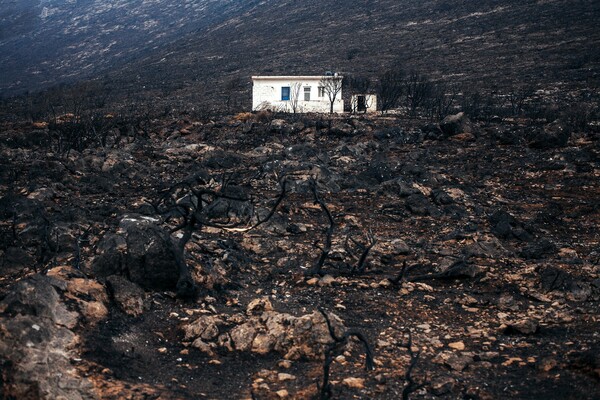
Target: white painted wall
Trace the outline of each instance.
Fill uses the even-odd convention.
[[[351,99],[351,108],[353,112],[357,112],[358,102],[358,96],[365,96],[365,100],[366,110],[367,113],[373,113],[377,111],[377,96],[374,94],[364,94],[360,95],[353,95]]]
[[[330,102],[327,94],[319,98],[318,88],[323,77],[321,76],[253,76],[253,101],[252,110],[255,111],[267,109],[288,112],[292,112],[292,100],[286,101],[281,101],[282,87],[290,87],[292,99],[295,84],[299,84],[299,98],[297,103],[296,112],[315,112],[328,113],[330,110]],[[344,105],[342,98],[342,91],[341,88],[335,99],[333,112],[338,113],[343,113]],[[305,102],[305,88],[310,88],[310,100]],[[342,79],[339,75],[336,79]],[[333,77],[325,77],[332,79]]]

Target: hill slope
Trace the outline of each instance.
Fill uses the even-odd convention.
[[[566,82],[584,86],[597,82],[600,63],[600,32],[595,28],[600,12],[600,4],[593,1],[527,1],[485,0],[477,3],[457,0],[416,2],[383,0],[349,2],[343,5],[333,0],[308,0],[303,2],[283,1],[265,1],[248,12],[214,27],[202,35],[191,35],[113,75],[121,86],[131,82],[132,73],[136,73],[144,84],[159,87],[181,88],[201,86],[206,94],[215,94],[227,79],[237,76],[247,79],[254,74],[318,74],[331,69],[345,73],[373,76],[388,66],[398,62],[407,70],[416,69],[436,79],[465,81],[479,86],[504,87],[523,83],[545,85]]]
[[[0,81],[1,90],[35,87],[70,78],[98,76],[100,72],[105,73],[114,90],[139,90],[153,88],[185,94],[198,93],[210,98],[223,92],[223,83],[236,76],[249,82],[249,76],[255,74],[318,74],[331,69],[345,73],[373,76],[388,66],[399,62],[406,70],[415,69],[437,79],[456,80],[490,88],[518,85],[524,83],[542,86],[564,84],[586,87],[597,85],[600,62],[600,32],[595,28],[600,15],[600,3],[593,0],[527,0],[519,2],[504,0],[483,0],[476,3],[462,0],[430,0],[419,2],[388,0],[341,2],[332,0],[274,1],[179,2],[169,6],[163,1],[157,0],[152,2],[121,1],[107,9],[103,1],[77,3],[77,7],[63,2],[65,10],[47,16],[43,25],[48,27],[1,40],[0,50],[20,48],[17,57],[0,60],[0,71],[10,71]],[[30,67],[26,72],[28,81],[19,85],[13,84],[23,59],[34,51],[22,45],[61,26],[65,29],[77,12],[87,28],[54,36],[71,44],[53,56],[46,54],[41,67]]]
[[[187,0],[173,2],[162,0],[28,0],[22,1],[0,0],[0,73],[0,93],[11,94],[26,90],[33,90],[67,81],[74,81],[99,75],[103,71],[139,58],[151,51],[162,49],[165,45],[187,33],[193,32],[218,23],[240,13],[251,2],[231,0],[220,1],[210,0],[191,1]]]

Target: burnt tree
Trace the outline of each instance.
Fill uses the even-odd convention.
[[[335,75],[333,76],[323,76],[320,81],[319,85],[328,100],[330,105],[330,109],[329,113],[333,115],[334,105],[338,99],[342,90],[342,77]]]

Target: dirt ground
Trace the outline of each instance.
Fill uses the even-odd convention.
[[[51,129],[26,124],[3,126],[0,150],[0,313],[0,336],[8,346],[0,347],[2,366],[0,393],[5,398],[50,398],[62,393],[45,388],[28,390],[60,367],[73,379],[64,388],[67,398],[144,399],[236,399],[323,398],[323,353],[331,348],[330,397],[338,399],[506,399],[600,399],[600,230],[600,136],[593,132],[572,132],[566,144],[556,144],[557,126],[533,126],[530,121],[470,123],[466,133],[448,135],[422,121],[382,118],[347,117],[328,123],[313,117],[277,119],[245,115],[215,121],[153,120],[148,136],[112,138],[106,146],[59,153]],[[111,281],[99,259],[113,250],[106,243],[109,235],[121,234],[128,249],[120,254],[131,261],[136,244],[123,222],[126,215],[152,218],[152,224],[181,242],[190,219],[172,210],[197,209],[198,197],[205,207],[185,244],[184,261],[197,292],[183,297],[176,286],[135,277],[130,262],[123,281]],[[72,345],[51,352],[66,354],[64,366],[47,357],[44,372],[23,366],[29,351],[52,341],[52,334],[29,346],[10,321],[59,321],[62,314],[75,316],[75,323],[52,322],[48,332],[73,332]],[[335,347],[327,330],[306,345],[282,332],[308,314],[316,331],[321,312],[338,316],[347,330],[362,333],[372,349],[375,369],[368,371],[362,343],[352,337]],[[55,281],[36,280],[58,292],[57,311],[43,312],[27,298],[12,300],[20,282],[33,282],[41,274]],[[260,333],[271,334],[268,317],[289,314],[267,350],[257,344]],[[241,350],[233,331],[252,324],[261,328],[247,350]],[[213,316],[215,333],[187,333],[190,325]],[[291,356],[290,341],[305,351],[302,356]],[[164,254],[148,252],[145,268]],[[258,298],[265,310],[248,307]],[[277,202],[283,180],[287,182],[281,202]],[[323,266],[314,269],[325,251]]]

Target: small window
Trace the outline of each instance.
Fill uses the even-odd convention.
[[[281,100],[284,101],[289,101],[290,99],[290,87],[282,87],[281,94]]]
[[[310,101],[311,87],[304,87],[304,101]]]
[[[325,87],[321,86],[319,86],[318,89],[318,97],[320,98],[325,97]]]

